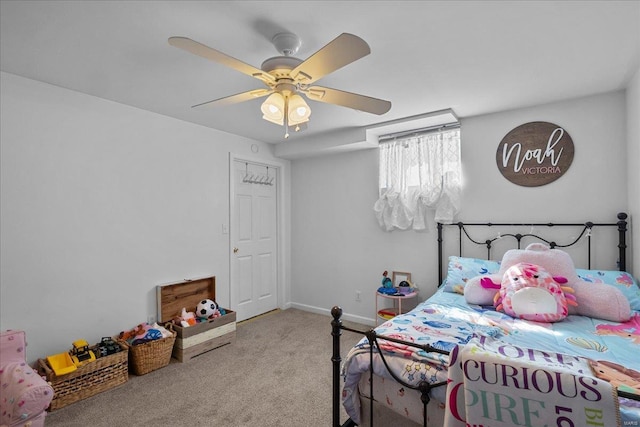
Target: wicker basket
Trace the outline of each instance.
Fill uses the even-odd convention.
[[[38,359],[37,366],[39,374],[44,376],[54,389],[54,396],[48,409],[55,410],[125,383],[128,379],[128,356],[127,347],[121,344],[122,351],[107,356],[101,357],[92,362],[85,364],[69,374],[57,376],[44,359]]]
[[[173,336],[151,341],[141,344],[131,346],[123,341],[118,341],[122,344],[126,345],[129,349],[129,366],[134,374],[140,376],[168,365],[170,361],[174,344],[176,339],[176,333],[169,325],[168,328]]]

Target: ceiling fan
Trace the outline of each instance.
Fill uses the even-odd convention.
[[[254,67],[217,50],[185,37],[172,37],[168,39],[169,44],[210,60],[220,63],[263,82],[268,87],[244,92],[195,105],[194,108],[228,105],[268,96],[261,108],[263,119],[285,127],[285,138],[289,137],[289,127],[293,126],[296,131],[305,128],[310,116],[311,111],[301,94],[311,100],[342,106],[379,115],[388,112],[392,104],[388,101],[312,84],[326,75],[339,69],[369,54],[371,49],[363,39],[351,34],[343,33],[305,60],[294,57],[301,44],[300,38],[293,33],[283,32],[275,35],[272,40],[276,48],[282,55],[269,58],[262,63],[261,68]]]

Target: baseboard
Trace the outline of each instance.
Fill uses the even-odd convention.
[[[375,319],[365,317],[351,314],[343,312],[341,319],[347,321],[361,324],[369,326],[376,326],[376,322]],[[319,307],[303,304],[291,302],[289,305],[290,307],[306,311],[324,315],[331,317],[331,310]]]

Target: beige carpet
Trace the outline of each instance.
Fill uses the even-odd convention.
[[[227,427],[242,426],[309,426],[331,426],[331,359],[332,349],[330,317],[292,309],[275,312],[238,324],[236,342],[204,354],[186,363],[180,363],[174,360],[166,367],[142,376],[130,375],[128,382],[123,385],[49,413],[46,419],[46,427],[157,426],[223,426]],[[362,336],[344,331],[342,357]],[[362,330],[367,327],[350,324]],[[342,422],[347,419],[343,411]]]

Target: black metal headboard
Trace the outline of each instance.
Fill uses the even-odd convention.
[[[618,222],[612,223],[596,223],[592,222],[576,223],[469,223],[460,222],[449,224],[438,223],[438,248],[439,284],[443,283],[443,274],[446,270],[448,262],[443,253],[444,227],[458,227],[458,241],[459,245],[458,252],[459,256],[463,256],[463,247],[464,237],[472,244],[486,247],[487,253],[487,259],[491,259],[491,255],[494,241],[504,238],[513,238],[517,243],[517,249],[521,249],[521,243],[525,238],[546,243],[552,248],[567,248],[572,246],[585,236],[587,243],[587,263],[590,270],[592,255],[591,248],[592,231],[594,227],[617,227],[618,233],[618,268],[621,272],[626,270],[626,251],[627,213],[617,213]],[[506,232],[506,233],[499,232],[498,235],[483,240],[471,237],[470,229],[474,227],[499,227],[503,228],[532,227],[546,227],[550,228],[573,227],[582,228],[577,238],[568,239],[566,243],[560,243],[535,233]]]

